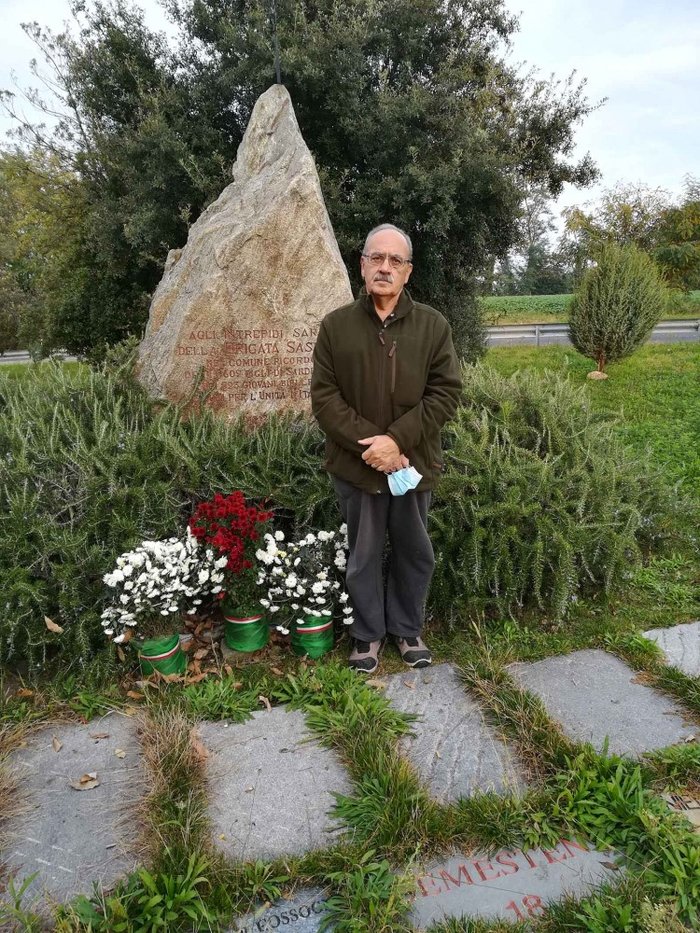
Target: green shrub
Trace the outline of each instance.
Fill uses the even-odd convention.
[[[254,432],[218,420],[207,411],[183,421],[177,408],[153,405],[119,365],[107,372],[44,363],[18,379],[0,378],[0,661],[38,671],[54,663],[84,671],[88,658],[102,658],[88,668],[95,676],[110,660],[99,617],[109,597],[102,580],[119,554],[147,538],[159,539],[181,532],[197,501],[238,488],[255,499],[269,498],[278,522],[292,532],[339,525],[340,517],[329,480],[323,470],[322,438],[318,429],[304,419],[272,418]],[[581,393],[552,377],[520,376],[507,381],[480,367],[467,370],[467,403],[449,433],[448,471],[436,495],[432,518],[439,564],[430,603],[433,614],[452,618],[466,607],[515,611],[532,603],[559,617],[584,585],[609,587],[644,545],[663,532],[669,508],[649,467],[630,458],[609,425],[593,417]],[[45,616],[63,628],[62,634],[47,630]]]
[[[597,265],[586,272],[570,306],[569,323],[571,341],[578,351],[597,362],[598,371],[604,371],[605,365],[627,356],[643,343],[662,316],[667,303],[667,293],[659,272],[649,256],[633,245],[621,247],[611,243],[603,246],[597,256]]]
[[[99,619],[108,597],[102,579],[120,553],[146,538],[163,538],[182,531],[195,502],[239,487],[252,497],[268,497],[289,520],[328,528],[339,521],[332,490],[322,467],[322,440],[317,430],[303,420],[271,419],[257,433],[246,432],[241,424],[226,425],[207,412],[183,421],[175,406],[158,410],[121,370],[110,374],[83,367],[69,372],[59,364],[42,364],[20,379],[0,379],[0,660],[41,669],[52,658],[80,666],[105,644]],[[48,632],[45,615],[64,628],[62,634]]]
[[[608,591],[641,556],[641,550],[669,532],[675,507],[662,482],[650,465],[632,455],[616,436],[613,422],[593,413],[585,391],[554,374],[517,373],[507,379],[485,365],[465,368],[465,403],[447,429],[446,472],[437,491],[431,517],[437,564],[431,592],[431,610],[440,617],[458,620],[464,613],[486,611],[514,614],[526,606],[538,607],[554,619],[562,618],[581,593],[596,588]]]

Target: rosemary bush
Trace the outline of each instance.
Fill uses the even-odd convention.
[[[51,658],[81,665],[106,645],[98,620],[110,597],[101,579],[111,569],[117,556],[147,538],[160,539],[182,533],[197,501],[238,488],[253,498],[267,498],[299,526],[334,527],[340,520],[323,466],[320,434],[305,421],[273,418],[255,433],[246,432],[241,424],[225,425],[207,413],[183,420],[177,408],[154,406],[136,384],[120,374],[81,368],[71,373],[59,364],[41,364],[18,379],[0,378],[0,661],[42,669]],[[47,631],[45,615],[65,629],[61,635]]]
[[[488,365],[465,368],[464,403],[446,430],[446,472],[436,494],[431,519],[437,564],[431,592],[431,613],[453,621],[467,613],[493,612],[513,615],[527,607],[537,608],[553,619],[561,619],[582,591],[609,590],[648,548],[670,533],[676,508],[671,495],[649,463],[633,455],[616,436],[614,422],[592,412],[585,389],[578,389],[558,375],[523,371],[505,379]]]
[[[322,438],[317,428],[303,419],[272,418],[252,432],[216,420],[207,410],[184,419],[177,407],[152,404],[122,368],[72,369],[54,363],[38,365],[16,379],[0,376],[0,661],[33,672],[54,664],[82,669],[90,658],[110,659],[99,618],[110,597],[102,580],[120,554],[149,539],[182,534],[197,502],[236,489],[275,508],[275,523],[295,535],[315,529],[338,527],[341,520],[323,464]],[[585,586],[608,589],[644,549],[666,533],[672,512],[663,487],[647,464],[634,460],[616,437],[613,426],[593,415],[583,393],[556,377],[521,374],[507,380],[478,365],[466,370],[466,401],[448,432],[447,472],[436,494],[431,519],[438,563],[429,607],[436,617],[449,619],[474,608],[514,613],[531,604],[558,618]],[[63,628],[62,634],[47,629],[45,615]]]

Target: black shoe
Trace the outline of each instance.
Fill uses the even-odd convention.
[[[397,638],[396,642],[398,649],[403,661],[409,666],[415,668],[424,668],[431,664],[432,660],[432,654],[420,637],[406,638],[405,639]]]

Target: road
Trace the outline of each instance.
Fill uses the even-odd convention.
[[[564,323],[543,324],[519,324],[488,327],[486,342],[488,347],[520,345],[534,345],[538,346],[557,345],[571,345],[568,334],[568,325]],[[657,343],[700,342],[700,319],[691,320],[666,320],[659,323],[654,329],[648,342]],[[0,356],[0,364],[23,363],[30,362],[30,355],[25,351],[10,351]],[[75,356],[63,356],[65,361],[77,361]]]

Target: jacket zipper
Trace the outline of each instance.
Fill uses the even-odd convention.
[[[383,423],[384,413],[384,394],[385,372],[385,361],[386,357],[383,351],[381,353],[381,364],[379,378],[379,389],[378,394],[381,408],[379,412],[380,416],[378,420],[380,427]],[[386,346],[383,331],[383,329],[378,331],[378,337],[383,349]]]
[[[391,388],[390,393],[393,397],[395,389],[396,375],[397,341],[394,340],[388,355],[392,361],[391,372]]]
[[[396,377],[397,341],[398,340],[394,339],[388,353],[388,357],[391,361],[391,380],[390,395],[393,397],[395,391]],[[381,415],[380,422],[383,420],[384,408],[383,398],[385,377],[385,356],[382,352],[381,357],[382,363],[380,372],[379,387],[379,394],[381,406],[380,413]],[[384,324],[382,328],[378,331],[378,338],[383,348],[386,347],[386,343],[384,333],[388,324]]]

